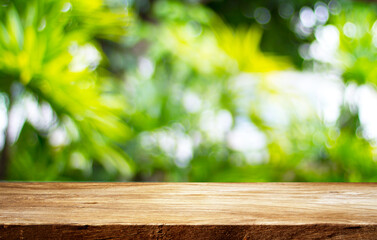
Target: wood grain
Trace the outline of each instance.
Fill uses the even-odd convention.
[[[371,183],[8,183],[2,182],[0,186],[0,239],[39,239],[43,238],[56,239],[377,239],[377,183]]]

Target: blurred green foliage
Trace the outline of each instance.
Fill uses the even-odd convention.
[[[40,107],[53,111],[51,123],[46,126],[38,126],[38,120],[32,124],[26,122],[17,141],[11,144],[8,136],[5,146],[11,145],[9,179],[32,180],[43,180],[64,179],[64,171],[72,171],[66,160],[74,158],[85,163],[86,159],[93,159],[112,172],[120,172],[129,177],[132,173],[132,163],[118,144],[126,140],[130,133],[129,128],[122,118],[124,114],[125,101],[107,71],[97,66],[103,54],[99,45],[99,38],[113,39],[123,35],[129,17],[123,12],[113,12],[103,6],[101,1],[37,1],[19,1],[5,2],[1,10],[0,74],[2,83],[1,87],[7,98],[7,107],[10,111],[21,104],[29,105],[31,114],[37,114]],[[54,133],[63,138],[63,142],[47,141]],[[9,120],[8,129],[17,122]]]
[[[3,132],[1,163],[1,177],[9,180],[150,181],[377,181],[376,151],[377,147],[367,112],[375,112],[373,108],[365,108],[355,96],[367,92],[374,96],[377,73],[374,67],[377,57],[377,7],[371,3],[346,1],[192,1],[142,0],[138,1],[96,0],[33,0],[25,2],[20,0],[1,0],[0,5],[0,128]]]

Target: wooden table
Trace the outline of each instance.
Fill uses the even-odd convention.
[[[1,182],[0,187],[0,239],[173,239],[292,239],[377,239],[377,183],[194,183],[11,183]]]

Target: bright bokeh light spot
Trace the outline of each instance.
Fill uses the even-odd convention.
[[[329,17],[329,13],[328,10],[327,5],[322,2],[317,2],[315,5],[315,15],[318,22],[322,24],[326,23]]]
[[[377,35],[373,35],[372,40],[373,45],[376,47],[377,47]]]
[[[176,143],[175,156],[175,162],[178,167],[187,167],[189,163],[193,156],[193,142],[189,137],[185,135],[182,135],[177,139]]]
[[[372,42],[375,47],[377,47],[377,19],[372,26],[371,28],[372,36]]]
[[[333,73],[289,72],[279,72],[269,76],[271,82],[273,82],[277,84],[278,91],[285,95],[285,100],[275,103],[278,108],[285,109],[286,112],[291,114],[296,111],[296,118],[305,120],[305,119],[310,118],[314,111],[315,110],[318,116],[322,118],[326,124],[334,125],[340,113],[339,109],[342,103],[342,96],[343,86],[340,77]],[[281,117],[282,117],[281,121],[284,121],[284,115],[280,115],[276,114],[277,119],[274,122],[279,123]],[[284,105],[283,102],[290,102],[294,105]]]
[[[70,71],[75,72],[79,72],[83,71],[88,68],[90,70],[92,70],[96,69],[100,62],[102,58],[99,52],[98,51],[93,45],[89,44],[85,44],[84,46],[80,46],[79,47],[77,43],[71,43],[73,44],[69,47],[69,51],[73,58],[69,66]]]
[[[372,26],[371,28],[372,34],[376,35],[377,33],[377,19]]]
[[[331,0],[328,5],[329,7],[329,11],[330,9],[331,14],[336,15],[340,13],[341,9],[341,7],[339,3],[337,3],[339,2],[335,0]]]
[[[312,28],[308,28],[304,27],[301,21],[298,21],[295,26],[295,32],[302,38],[308,37],[312,32]]]
[[[162,131],[158,133],[157,132],[157,137],[159,146],[164,152],[172,156],[175,150],[175,140],[174,135],[172,132],[168,131]]]
[[[321,26],[316,29],[315,34],[316,40],[311,44],[310,49],[310,55],[315,59],[324,62],[335,63],[336,65],[337,61],[336,56],[337,50],[339,46],[339,31],[335,26],[331,25],[327,25],[325,26]]]
[[[270,22],[271,16],[270,12],[267,8],[261,7],[257,7],[254,12],[254,16],[256,20],[259,24],[266,24]]]
[[[59,127],[55,129],[49,134],[49,142],[51,146],[55,147],[59,147],[67,145],[70,143],[70,140],[65,129],[63,127]]]
[[[56,125],[56,116],[51,107],[48,103],[44,102],[40,104],[33,96],[29,94],[25,94],[20,97],[17,102],[15,102],[9,112],[9,120],[8,133],[10,142],[13,143],[18,139],[25,122],[27,121],[36,129],[40,131],[46,132]],[[0,131],[4,131],[7,126],[7,114],[6,109],[4,103],[0,102],[0,114],[1,118],[0,123]]]
[[[139,135],[139,139],[141,144],[143,148],[150,151],[156,148],[156,147],[163,151],[166,155],[173,159],[175,164],[179,167],[183,168],[188,166],[193,156],[194,146],[195,142],[195,138],[192,138],[188,135],[183,132],[183,127],[180,125],[172,128],[166,129],[161,129],[154,132],[143,132]]]
[[[183,99],[183,104],[187,112],[191,113],[195,113],[199,111],[201,108],[202,102],[198,94],[195,93],[190,91],[186,91],[184,94]]]
[[[68,12],[72,7],[72,6],[70,2],[66,2],[66,4],[65,2],[61,11],[62,12]]]
[[[299,50],[298,48],[299,54],[304,60],[308,60],[312,59],[312,57],[310,53],[310,44],[305,43],[305,44],[300,45]]]
[[[90,161],[87,161],[83,154],[80,152],[73,152],[70,157],[70,163],[72,167],[77,169],[86,170],[90,168]]]
[[[189,21],[187,24],[187,30],[190,36],[195,38],[196,37],[200,36],[203,30],[201,24],[196,21]]]
[[[313,11],[310,7],[303,7],[300,11],[300,20],[303,26],[307,28],[313,28],[316,22],[316,17]]]
[[[4,94],[0,93],[0,150],[3,148],[4,142],[5,131],[8,123],[7,121],[8,117],[6,102],[7,102],[7,96]]]
[[[345,35],[350,38],[355,38],[357,33],[357,27],[354,23],[350,22],[346,22],[343,27],[343,29],[344,35]]]
[[[278,9],[279,14],[282,18],[287,19],[291,17],[292,16],[294,12],[294,8],[293,8],[292,4],[286,3],[281,5],[280,5]]]
[[[143,149],[149,150],[152,149],[156,141],[155,137],[151,134],[148,132],[141,132],[138,137],[140,144],[141,145]]]
[[[227,141],[228,145],[231,149],[239,151],[244,152],[259,150],[263,149],[266,145],[267,141],[265,135],[259,130],[247,118],[237,117],[236,122],[234,129],[231,130],[227,136]]]
[[[217,113],[211,110],[207,110],[202,113],[200,120],[200,127],[203,132],[205,132],[211,141],[223,141],[226,133],[230,130],[233,122],[233,120],[232,116],[229,111],[225,110],[221,110],[217,112]]]
[[[373,87],[366,85],[362,85],[364,86],[359,87],[356,92],[357,98],[356,100],[358,105],[359,111],[359,115],[360,121],[363,127],[364,133],[366,138],[372,139],[377,142],[377,111],[374,111],[377,105],[377,93]]]
[[[138,61],[138,70],[139,72],[143,77],[148,79],[149,78],[152,76],[155,70],[155,67],[153,63],[150,59],[144,57],[140,57]]]
[[[337,49],[339,45],[339,32],[337,28],[335,26],[331,25],[325,25],[327,26],[319,27],[317,28],[315,32],[315,36],[318,41],[327,49],[333,51]]]
[[[57,117],[56,116],[51,107],[48,103],[44,102],[41,104],[37,103],[39,102],[31,95],[27,95],[23,100],[24,106],[26,113],[27,120],[37,129],[42,131],[46,131],[53,126],[56,122]]]
[[[22,103],[23,102],[16,102],[18,103],[14,104],[9,113],[8,131],[8,135],[10,143],[12,143],[16,142],[19,137],[21,131],[25,122],[26,118],[26,112]]]
[[[271,97],[266,101],[264,102],[263,107],[261,110],[261,116],[264,121],[270,126],[283,127],[288,125],[290,121],[289,113],[289,109],[282,101],[287,100],[280,97]]]
[[[40,32],[44,30],[46,26],[46,19],[44,18],[43,17],[39,25],[37,30]]]
[[[6,98],[7,98],[5,94],[0,93],[0,132],[4,131],[7,125],[7,108],[6,104],[7,100]]]

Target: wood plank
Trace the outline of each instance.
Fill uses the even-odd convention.
[[[0,187],[0,239],[45,238],[58,239],[217,239],[377,239],[377,183],[11,183],[1,182]]]

